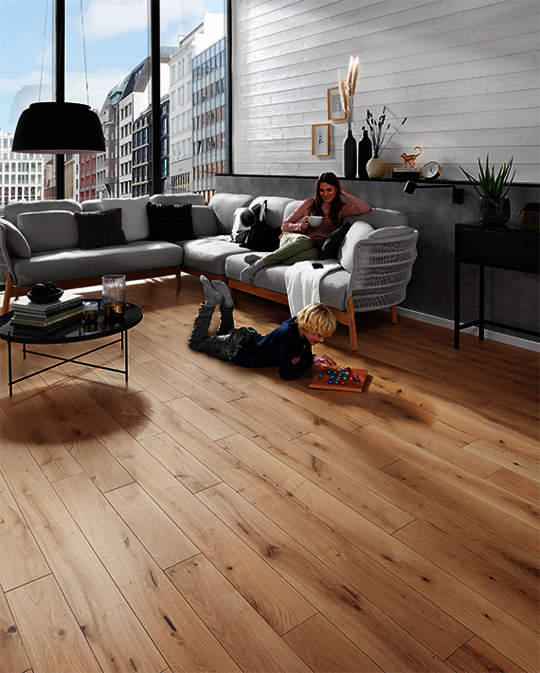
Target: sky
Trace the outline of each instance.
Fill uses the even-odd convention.
[[[100,109],[108,92],[147,57],[150,50],[148,26],[148,0],[66,0],[66,100],[90,104],[93,108]],[[0,0],[0,125],[3,131],[13,133],[20,112],[32,102],[52,100],[52,27],[54,23],[54,0]],[[225,0],[161,0],[161,42],[163,46],[177,46],[179,36],[186,35],[203,21],[203,12],[224,13]],[[86,67],[88,75],[88,98],[86,90],[84,51],[86,51]],[[83,24],[85,49],[83,49]]]

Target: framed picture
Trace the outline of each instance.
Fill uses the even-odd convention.
[[[330,124],[326,123],[321,124],[312,124],[312,155],[320,156],[329,155],[330,153]]]
[[[340,94],[339,87],[328,88],[327,93],[328,119],[331,120],[343,120],[346,118],[345,113],[342,106]]]

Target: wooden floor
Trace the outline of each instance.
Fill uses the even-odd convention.
[[[285,383],[271,369],[247,370],[189,351],[186,340],[203,293],[198,278],[183,275],[181,292],[176,294],[172,277],[128,285],[128,300],[144,307],[144,321],[130,333],[130,381],[126,386],[121,375],[70,364],[18,384],[11,399],[7,393],[6,347],[1,343],[0,608],[0,670],[4,673],[182,672],[423,672],[539,671],[538,532],[539,430],[538,353],[463,334],[461,351],[454,351],[450,330],[404,318],[393,326],[386,311],[358,316],[359,351],[352,355],[344,326],[319,352],[327,352],[342,365],[369,369],[369,386],[362,394],[309,390],[307,378]],[[266,333],[288,317],[287,308],[253,296],[237,295],[237,324],[250,324]],[[42,358],[30,354],[26,360],[15,350],[15,377],[45,366]],[[123,363],[116,345],[94,356],[97,362]],[[78,345],[55,349],[75,355]]]

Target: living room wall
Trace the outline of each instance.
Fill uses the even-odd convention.
[[[377,117],[386,105],[392,127],[407,119],[383,155],[390,162],[400,163],[401,152],[411,153],[416,145],[424,150],[418,165],[432,159],[443,165],[442,180],[463,179],[459,166],[475,171],[477,158],[488,155],[497,164],[514,156],[518,182],[540,183],[539,140],[538,59],[540,39],[537,0],[263,0],[232,0],[232,172],[242,174],[314,176],[327,169],[341,174],[341,146],[347,130],[346,121],[328,122],[327,89],[338,85],[338,69],[346,73],[350,54],[359,54],[361,64],[353,115],[355,136],[360,137],[367,108]],[[311,156],[311,124],[331,123],[330,155]]]

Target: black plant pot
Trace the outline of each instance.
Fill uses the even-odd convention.
[[[478,218],[481,224],[485,226],[504,226],[509,221],[511,213],[511,208],[510,199],[507,197],[498,199],[480,198],[478,205]]]
[[[350,128],[346,137],[343,143],[343,174],[345,178],[351,179],[356,177],[357,173],[357,143]]]

